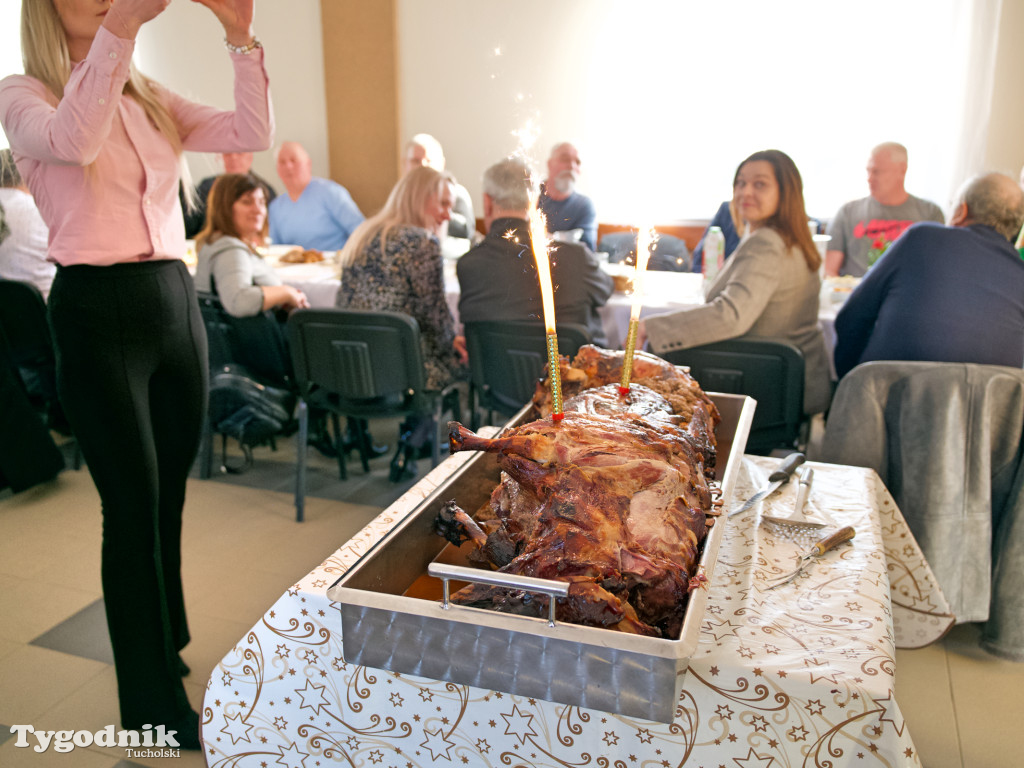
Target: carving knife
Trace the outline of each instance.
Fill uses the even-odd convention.
[[[794,453],[789,455],[769,477],[768,481],[765,485],[738,507],[727,514],[729,518],[743,513],[768,496],[789,480],[796,468],[806,460],[804,453]]]

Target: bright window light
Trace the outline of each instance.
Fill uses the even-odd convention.
[[[646,213],[657,221],[711,217],[721,200],[729,199],[736,165],[751,152],[768,148],[782,149],[794,159],[803,177],[808,214],[829,219],[843,202],[867,194],[865,166],[871,146],[891,139],[909,147],[908,190],[946,207],[954,185],[952,160],[961,137],[969,24],[959,23],[959,0],[864,0],[854,4],[791,0],[783,4],[749,0],[715,3],[685,3],[674,0],[641,0],[609,4],[585,74],[588,91],[586,187],[605,213],[616,212],[624,222]]]

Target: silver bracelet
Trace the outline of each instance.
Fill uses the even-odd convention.
[[[258,38],[254,36],[251,42],[244,46],[237,46],[230,43],[225,36],[224,40],[227,50],[233,53],[245,55],[249,55],[253,50],[263,47]]]

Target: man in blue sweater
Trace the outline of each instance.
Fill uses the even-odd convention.
[[[839,312],[835,324],[837,336],[835,367],[840,378],[860,363],[876,360],[908,360],[989,364],[1021,368],[1024,363],[1024,264],[1011,243],[1024,222],[1024,191],[1008,176],[995,173],[972,178],[960,189],[948,226],[928,222],[915,224],[905,231],[872,267]]]
[[[332,251],[341,250],[356,227],[363,222],[364,217],[349,193],[344,187],[331,180],[312,176],[312,160],[302,145],[293,141],[285,141],[277,152],[277,172],[287,192],[276,197],[268,207],[269,233],[273,243],[295,245],[308,249]]]
[[[581,163],[578,151],[574,145],[568,142],[563,142],[554,146],[547,162],[548,173],[547,180],[542,184],[538,205],[545,215],[548,231],[552,233],[582,230],[580,241],[596,253],[597,231],[598,227],[595,207],[589,198],[575,191],[575,186],[579,178]]]

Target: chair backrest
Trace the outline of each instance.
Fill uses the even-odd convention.
[[[240,364],[265,382],[284,389],[295,390],[290,357],[283,328],[272,312],[262,312],[252,317],[237,318],[229,314],[215,294],[198,291],[197,295],[207,335],[211,371],[229,364]]]
[[[692,268],[692,256],[684,240],[669,234],[658,233],[658,238],[651,251],[647,269],[653,271],[665,271],[690,272]],[[635,263],[635,256],[637,245],[637,235],[632,231],[611,233],[603,236],[598,243],[598,250],[609,254],[609,262],[614,264],[629,259]]]
[[[804,358],[799,349],[787,341],[763,339],[739,338],[691,348],[666,352],[661,356],[672,364],[689,366],[693,375],[705,391],[748,395],[758,402],[747,444],[747,451],[751,453],[768,453],[774,448],[793,445],[799,434],[803,420]]]
[[[295,374],[301,395],[305,398],[314,387],[345,401],[380,400],[408,410],[421,410],[425,388],[425,376],[418,323],[411,316],[396,312],[335,309],[306,309],[294,311],[286,324]]]
[[[530,401],[547,360],[546,333],[544,324],[539,321],[481,321],[465,323],[465,329],[472,382],[482,396],[482,405],[505,415],[512,415]],[[589,331],[583,326],[572,324],[557,324],[559,354],[573,358],[581,346],[590,343]]]
[[[47,322],[46,305],[39,290],[32,284],[19,281],[0,279],[0,324],[7,338],[12,361],[19,367],[30,367],[38,363],[52,364],[54,352]]]
[[[46,306],[41,294],[35,286],[25,282],[0,279],[0,331],[6,339],[7,357],[18,373],[34,406],[42,408],[56,401],[56,363],[54,349],[47,320]]]

